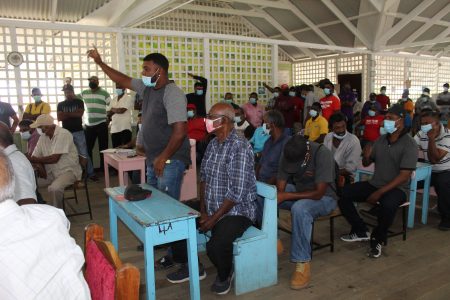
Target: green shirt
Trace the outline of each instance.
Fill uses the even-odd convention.
[[[112,99],[109,94],[105,89],[99,88],[94,92],[90,89],[84,90],[81,95],[85,104],[86,112],[85,124],[89,126],[97,125],[101,123],[106,122],[107,116],[107,107]]]

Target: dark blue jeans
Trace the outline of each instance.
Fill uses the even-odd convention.
[[[150,185],[167,194],[173,198],[179,200],[182,181],[186,167],[185,163],[179,160],[171,160],[171,162],[166,164],[163,173],[163,177],[156,177],[155,172],[154,174],[153,164],[149,164],[147,167],[147,183]]]

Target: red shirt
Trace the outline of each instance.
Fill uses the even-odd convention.
[[[194,139],[198,142],[204,139],[207,133],[204,118],[195,117],[195,118],[188,119],[187,125],[188,127],[188,136],[190,139]]]
[[[387,108],[390,102],[390,98],[388,96],[381,94],[380,94],[376,96],[376,100],[380,105],[382,110],[387,110]]]
[[[371,142],[375,141],[379,138],[380,134],[380,128],[383,124],[384,116],[380,115],[377,115],[373,117],[367,116],[367,117],[363,119],[362,123],[365,127],[364,128],[363,139]]]
[[[294,112],[295,110],[294,121],[297,122],[301,122],[300,117],[304,108],[304,101],[299,97],[295,97],[297,96],[293,97],[292,98],[292,99],[294,103]]]
[[[293,97],[282,95],[280,95],[276,100],[275,104],[274,109],[280,111],[282,114],[284,118],[285,122],[285,127],[288,128],[293,128],[295,108],[295,103],[294,105]]]
[[[319,100],[321,101],[320,102],[322,110],[322,116],[328,121],[330,117],[335,111],[339,111],[341,107],[340,103],[340,99],[333,95],[328,95]]]

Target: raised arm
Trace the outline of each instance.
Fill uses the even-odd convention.
[[[124,88],[130,89],[133,90],[131,80],[132,82],[132,78],[110,67],[103,62],[99,53],[96,47],[93,48],[95,49],[92,49],[87,52],[88,56],[92,58],[97,65],[101,68],[110,79]]]

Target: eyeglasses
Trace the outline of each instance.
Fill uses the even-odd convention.
[[[231,118],[225,115],[217,114],[207,114],[205,117],[205,119],[213,120],[224,117],[230,119],[231,121]]]

